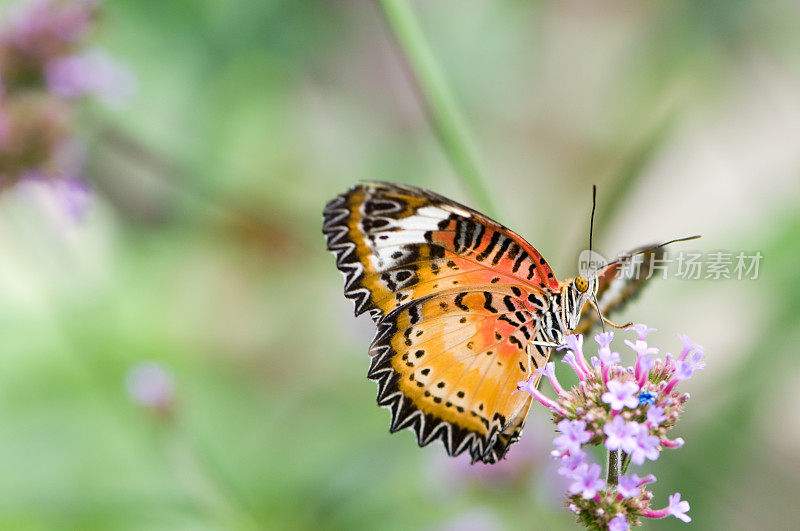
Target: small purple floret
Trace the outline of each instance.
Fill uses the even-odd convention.
[[[560,452],[581,452],[581,445],[587,442],[591,439],[591,433],[586,430],[586,422],[582,420],[568,420],[566,419],[559,422],[557,426],[561,434],[554,438],[553,444]]]
[[[620,416],[616,416],[612,421],[604,426],[603,430],[607,437],[604,443],[607,449],[612,451],[621,449],[629,454],[636,447],[639,430],[639,425],[635,422],[627,422]]]
[[[690,510],[690,504],[686,501],[682,501],[680,493],[675,493],[669,497],[668,512],[672,515],[686,523],[691,522],[692,518],[685,514]]]
[[[636,324],[631,326],[626,330],[637,332],[639,340],[645,340],[648,334],[657,330],[657,329],[648,327],[644,324]]]
[[[595,341],[597,342],[600,348],[608,348],[614,336],[613,332],[609,331],[607,332],[600,333],[594,336]]]
[[[678,356],[678,359],[681,360],[685,359],[687,355],[691,352],[696,351],[703,351],[702,347],[692,342],[688,335],[682,334],[677,334],[677,336],[681,341],[683,345],[683,348],[681,352]]]
[[[535,372],[548,378],[557,394],[560,396],[566,392],[557,379],[555,373],[555,362],[548,362],[544,366],[539,368],[535,370]]]
[[[653,425],[658,425],[666,419],[663,408],[655,405],[650,405],[647,412],[647,422]]]
[[[645,357],[650,355],[654,355],[658,353],[658,348],[654,347],[649,347],[647,343],[640,339],[633,342],[624,339],[624,343],[636,352],[638,357]]]
[[[570,454],[561,456],[561,465],[558,470],[558,474],[563,476],[572,477],[575,471],[583,462],[585,454],[582,450],[578,452],[571,452]]]
[[[616,380],[611,380],[607,382],[608,391],[600,397],[606,403],[610,405],[611,409],[617,411],[621,410],[625,407],[634,408],[638,406],[638,400],[635,394],[639,391],[639,387],[636,383],[629,381],[622,383]]]
[[[623,496],[627,498],[632,498],[638,496],[641,492],[641,479],[635,473],[631,476],[623,475],[619,477],[617,491]]]
[[[598,490],[604,489],[605,481],[600,478],[601,472],[601,467],[597,464],[582,463],[578,466],[573,475],[574,481],[569,487],[569,491],[573,494],[581,493],[584,499],[591,499],[597,494]]]
[[[656,436],[650,435],[649,428],[645,425],[639,425],[639,431],[636,437],[636,444],[630,453],[631,457],[631,462],[637,465],[642,465],[647,458],[653,461],[658,459],[659,454],[658,447],[660,443],[660,439]]]
[[[607,347],[601,347],[598,351],[598,356],[602,363],[606,365],[614,365],[620,362],[621,360],[620,354],[617,352],[613,352]]]

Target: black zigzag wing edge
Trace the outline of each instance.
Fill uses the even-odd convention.
[[[373,320],[377,322],[383,312],[375,305],[370,291],[363,287],[364,267],[358,258],[356,243],[349,239],[349,225],[351,212],[348,203],[350,195],[363,189],[368,197],[379,198],[387,193],[405,194],[425,198],[436,204],[454,207],[499,228],[506,229],[502,225],[469,207],[433,192],[413,186],[373,181],[357,185],[328,202],[323,212],[323,233],[326,239],[327,247],[336,257],[336,266],[345,277],[344,293],[345,297],[354,301],[356,317],[368,311]]]
[[[363,287],[361,283],[364,275],[364,267],[358,259],[356,244],[349,239],[349,230],[350,210],[348,206],[348,199],[349,195],[360,188],[358,186],[352,188],[346,193],[340,195],[328,202],[323,212],[323,233],[326,239],[327,249],[335,255],[337,267],[344,277],[344,293],[345,297],[354,301],[356,317],[368,311],[372,318],[377,321],[380,317],[380,311],[374,304],[369,290]]]
[[[408,428],[414,432],[419,446],[423,447],[437,440],[441,441],[448,455],[457,456],[468,450],[473,463],[477,461],[492,464],[504,457],[510,445],[518,439],[521,423],[508,437],[505,433],[509,426],[501,415],[495,414],[488,436],[465,429],[424,412],[416,407],[411,399],[403,395],[398,386],[400,375],[392,368],[391,361],[396,353],[391,346],[391,339],[397,332],[395,318],[398,313],[404,311],[411,304],[418,304],[430,298],[416,300],[395,309],[378,322],[378,330],[370,348],[371,362],[367,377],[378,384],[377,402],[379,406],[387,408],[391,413],[390,429],[392,433]]]

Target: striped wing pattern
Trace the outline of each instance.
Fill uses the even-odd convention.
[[[466,285],[516,283],[522,286],[530,285],[543,291],[558,290],[559,285],[551,269],[542,256],[518,235],[474,210],[434,193],[413,187],[378,183],[357,186],[328,203],[324,212],[323,232],[327,239],[328,249],[336,255],[337,266],[345,276],[345,296],[355,301],[356,316],[368,311],[376,321],[403,303],[448,289]]]
[[[545,363],[549,354],[545,348],[529,344],[532,339],[543,341],[541,322],[559,285],[547,263],[535,249],[513,232],[473,210],[438,195],[412,187],[377,183],[357,186],[331,201],[325,209],[323,232],[345,278],[345,296],[354,300],[356,315],[369,311],[379,329],[370,349],[371,364],[368,376],[378,383],[378,404],[391,409],[391,432],[411,427],[421,447],[440,439],[451,456],[468,450],[473,461],[496,462],[518,437],[531,402],[528,394],[512,394],[518,381],[529,377],[533,369]]]

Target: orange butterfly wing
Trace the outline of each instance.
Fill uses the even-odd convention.
[[[440,439],[451,456],[468,450],[475,461],[496,462],[518,436],[530,404],[529,395],[513,394],[517,382],[530,376],[532,369],[545,363],[550,352],[540,346],[529,345],[528,340],[542,340],[539,316],[560,286],[546,262],[536,250],[512,231],[471,209],[430,192],[412,187],[375,183],[355,187],[327,204],[323,231],[345,277],[345,295],[355,301],[356,315],[369,311],[379,326],[369,354],[373,357],[368,377],[379,382],[378,403],[392,411],[391,431],[412,427],[421,446]]]
[[[537,316],[508,288],[496,288],[492,291],[464,291],[443,293],[412,302],[391,312],[379,324],[379,331],[370,349],[372,360],[369,377],[379,383],[378,403],[392,411],[391,432],[412,427],[421,447],[440,438],[449,454],[457,455],[468,449],[473,459],[491,463],[501,458],[510,444],[516,441],[531,403],[531,396],[524,393],[512,394],[518,381],[528,378],[534,368],[546,362],[548,353],[543,347],[525,347],[528,339],[537,336]]]

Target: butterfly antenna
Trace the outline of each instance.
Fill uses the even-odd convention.
[[[693,236],[678,238],[655,245],[628,256],[618,258],[601,266],[604,268],[619,262],[624,259],[629,259],[637,255],[646,253],[666,246],[674,243],[693,240],[700,238],[700,235],[695,235]],[[618,325],[610,321],[603,316],[599,308],[599,304],[595,294],[593,297],[592,305],[600,318],[603,325],[603,329],[605,332],[605,324],[608,324],[613,327],[620,329],[632,326],[632,322],[622,325]]]
[[[593,224],[594,217],[596,206],[596,196],[597,186],[593,184],[592,189],[592,209],[590,219],[589,247],[590,254],[592,250]]]
[[[596,201],[597,185],[592,185],[592,209],[590,219],[589,246],[589,255],[591,260],[593,246],[593,225],[596,206]],[[605,332],[605,320],[599,309],[599,304],[597,300],[596,293],[592,294],[593,301],[592,305],[597,312],[601,320],[601,324],[604,332]]]
[[[694,235],[692,236],[684,237],[675,239],[662,243],[653,246],[642,250],[627,256],[620,257],[603,265],[602,268],[618,263],[623,260],[629,259],[637,255],[646,253],[666,246],[675,243],[680,242],[689,241],[701,238],[701,235]]]

